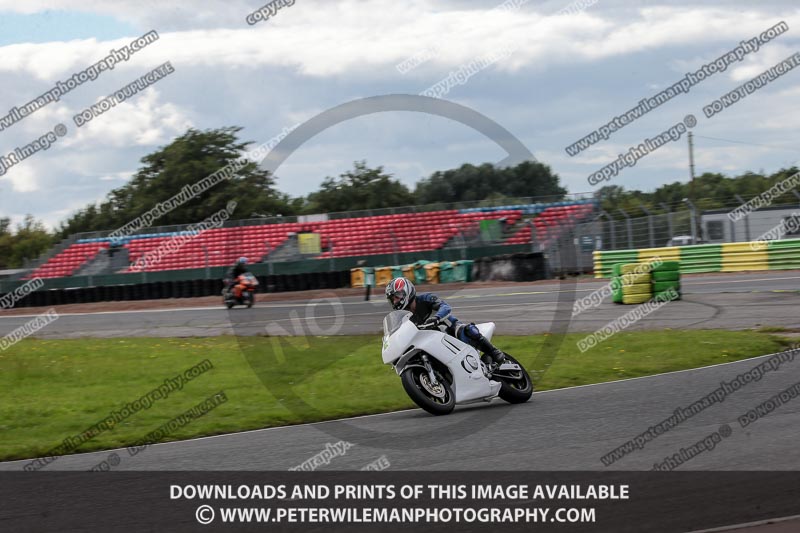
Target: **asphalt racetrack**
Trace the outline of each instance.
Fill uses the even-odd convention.
[[[741,415],[798,381],[800,362],[800,355],[732,394],[606,467],[600,457],[672,415],[676,408],[685,408],[720,386],[720,380],[728,381],[765,361],[767,357],[649,377],[536,393],[527,404],[512,406],[496,399],[489,404],[459,407],[447,417],[433,417],[419,409],[320,423],[260,430],[154,445],[131,457],[126,449],[65,456],[46,466],[46,470],[87,470],[116,453],[119,460],[116,470],[287,470],[343,440],[353,445],[318,470],[357,470],[385,455],[393,470],[453,471],[465,470],[650,470],[654,464],[704,439],[727,423],[731,433],[709,450],[678,466],[682,470],[800,470],[800,449],[796,444],[797,428],[800,421],[800,402],[787,402],[768,415],[742,428],[737,421]],[[0,470],[22,470],[27,461],[0,462]]]
[[[60,313],[60,318],[36,334],[42,338],[160,336],[214,336],[222,334],[251,335],[308,333],[301,324],[312,322],[318,331],[330,334],[379,334],[388,306],[379,288],[368,303],[358,296],[321,298],[315,301],[280,301],[280,295],[261,294],[259,303],[252,310],[238,307],[228,312],[222,305],[211,307],[91,313]],[[771,271],[745,274],[701,275],[686,277],[682,280],[683,300],[671,303],[641,319],[628,329],[743,329],[773,326],[792,328],[800,325],[797,310],[800,303],[800,272]],[[551,332],[593,332],[635,307],[615,305],[608,298],[599,306],[572,316],[573,302],[608,284],[607,280],[576,283],[572,279],[511,286],[453,291],[445,286],[421,286],[420,291],[434,290],[453,306],[455,315],[462,321],[473,322],[495,321],[498,334],[524,335]],[[4,316],[0,313],[0,337],[29,321],[34,315]]]
[[[649,470],[657,463],[717,431],[725,436],[711,449],[680,465],[680,470],[800,470],[800,448],[796,447],[799,402],[789,402],[744,428],[736,421],[742,415],[799,380],[800,358],[789,361],[666,432],[608,466],[600,460],[603,455],[718,388],[721,380],[729,380],[765,361],[767,357],[631,380],[536,393],[530,403],[513,407],[501,401],[461,407],[447,417],[431,417],[419,409],[338,421],[254,431],[155,445],[132,457],[124,450],[66,456],[47,466],[48,470],[85,470],[117,452],[120,470],[286,470],[342,440],[353,446],[322,469],[356,470],[384,455],[394,470]],[[632,326],[636,329],[743,328],[798,325],[800,273],[772,272],[736,275],[696,276],[684,280],[685,300],[668,304]],[[564,282],[463,291],[451,295],[443,286],[440,294],[449,299],[461,320],[495,320],[501,334],[539,333],[554,330],[553,317],[570,320],[572,289],[579,298],[604,285],[600,281],[587,283]],[[213,335],[232,332],[225,308],[65,315],[47,327],[43,337],[161,335]],[[314,321],[320,329],[342,324],[340,334],[377,333],[387,305],[379,293],[371,303],[355,297],[317,303],[327,311],[307,314],[308,302],[261,303],[254,309],[233,309],[237,321],[244,317],[245,330],[260,334],[267,322],[284,323],[290,331],[297,318]],[[568,331],[592,331],[632,308],[605,302],[595,309],[588,310],[571,319]],[[0,335],[28,320],[23,317],[1,317]],[[0,463],[1,470],[21,470],[26,461]]]

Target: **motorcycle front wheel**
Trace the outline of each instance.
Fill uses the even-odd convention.
[[[405,371],[401,376],[403,387],[411,399],[424,410],[433,415],[446,415],[453,411],[455,404],[455,397],[449,384],[438,372],[434,371],[438,382],[436,386],[432,385],[427,371],[420,367],[412,367]]]

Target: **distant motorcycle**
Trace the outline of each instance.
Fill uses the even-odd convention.
[[[529,400],[533,392],[533,386],[529,375],[522,365],[510,355],[506,354],[506,360],[498,366],[492,362],[484,362],[475,348],[435,328],[429,329],[417,326],[409,320],[411,313],[404,311],[394,311],[385,317],[382,356],[384,364],[391,364],[401,379],[404,389],[412,400],[421,408],[434,415],[450,414],[456,405],[484,401],[499,397],[509,403],[523,403]],[[495,323],[484,323],[476,326],[487,339],[491,339],[495,327]]]
[[[249,273],[243,273],[231,282],[227,282],[226,286],[223,290],[223,303],[230,309],[235,305],[245,305],[250,309],[255,302],[255,291],[259,284],[256,277]],[[234,294],[234,288],[240,288],[240,296],[237,298]]]

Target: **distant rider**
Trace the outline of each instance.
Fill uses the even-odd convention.
[[[235,298],[241,298],[242,289],[239,283],[235,283],[238,276],[248,272],[246,266],[249,260],[245,257],[240,257],[229,270],[225,282],[227,287],[233,286],[233,293]]]
[[[418,326],[421,325],[434,328],[441,324],[447,325],[446,333],[474,347],[490,357],[498,364],[502,363],[505,359],[503,352],[491,344],[491,342],[482,335],[474,323],[462,324],[451,313],[451,307],[443,300],[433,293],[422,293],[418,295],[412,282],[404,278],[395,278],[387,285],[385,293],[393,309],[398,310],[406,310],[412,313],[411,321]]]

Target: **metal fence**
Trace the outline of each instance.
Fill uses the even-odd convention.
[[[693,236],[692,224],[697,228],[697,217],[695,212],[691,210],[683,210],[661,214],[655,214],[638,217],[613,218],[601,215],[598,220],[599,230],[596,236],[596,250],[614,250],[665,247],[674,236]],[[694,235],[699,239],[699,235],[696,228]]]

